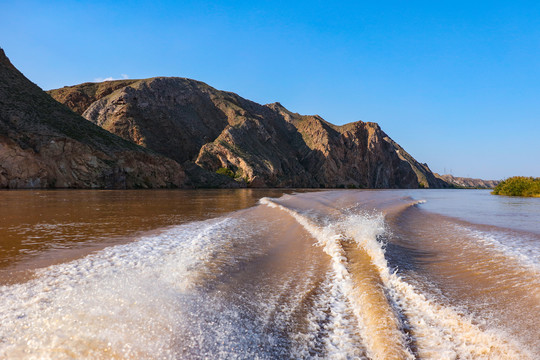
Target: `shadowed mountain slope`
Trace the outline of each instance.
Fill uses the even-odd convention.
[[[60,104],[29,80],[12,65],[2,49],[0,49],[0,188],[147,188],[183,186],[185,179],[184,171],[179,164],[152,151],[136,145],[104,130],[81,117],[67,107]]]

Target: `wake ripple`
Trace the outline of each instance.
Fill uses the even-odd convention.
[[[391,271],[385,258],[384,244],[380,239],[385,232],[384,218],[383,214],[347,214],[322,224],[319,216],[288,207],[275,199],[264,198],[259,201],[269,206],[278,208],[290,214],[312,234],[326,253],[332,257],[333,267],[337,280],[357,318],[362,339],[366,345],[368,357],[375,359],[411,359],[416,357],[428,359],[534,359],[533,355],[501,330],[491,328],[468,315],[423,294],[412,285],[403,280],[397,273]],[[354,248],[347,245],[352,242],[356,243]]]

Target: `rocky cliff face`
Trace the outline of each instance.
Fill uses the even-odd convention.
[[[302,137],[303,141],[310,150],[304,157],[304,163],[319,184],[328,184],[370,188],[388,188],[433,187],[438,188],[448,186],[445,182],[436,178],[425,164],[420,164],[381,130],[377,123],[359,121],[341,126],[336,126],[325,121],[318,116],[303,116],[290,112],[278,103],[266,105],[278,112],[287,121],[293,124]]]
[[[472,188],[487,189],[491,189],[496,187],[500,182],[499,180],[486,180],[473,178],[455,177],[451,175],[447,174],[448,175],[444,175],[434,174],[439,178],[443,180],[453,186],[458,187]]]
[[[80,115],[94,102],[101,98],[110,94],[114,91],[131,84],[136,80],[118,80],[116,81],[107,81],[99,83],[85,83],[81,84],[76,87],[66,87],[59,89],[48,91],[51,96],[60,102],[66,105]]]
[[[303,116],[289,111],[277,103],[262,106],[232,93],[217,90],[201,82],[182,78],[154,78],[134,81],[120,88],[118,83],[94,85],[94,88],[108,89],[98,94],[98,90],[90,93],[96,100],[87,106],[87,100],[72,103],[90,85],[86,84],[50,91],[53,97],[83,114],[86,119],[119,136],[176,160],[204,177],[219,171],[229,174],[238,184],[256,187],[338,187],[391,188],[448,187],[443,180],[436,178],[425,164],[420,164],[393,141],[374,123],[357,122],[341,126],[332,125],[318,116]],[[201,180],[192,180],[195,185]]]
[[[89,122],[66,107],[60,104],[27,79],[12,64],[0,48],[0,188],[139,188],[178,187],[184,185],[185,175],[181,166],[173,161],[118,137]]]

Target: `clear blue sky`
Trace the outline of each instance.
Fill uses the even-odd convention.
[[[304,114],[318,114],[335,125],[359,120],[378,122],[384,131],[421,162],[427,162],[435,172],[465,176],[497,179],[515,175],[540,176],[540,1],[357,1],[333,3],[329,1],[168,1],[5,1],[0,2],[0,45],[18,68],[41,88],[48,89],[111,77],[146,78],[156,76],[180,76],[201,80],[216,88],[235,92],[246,98],[262,103],[278,101],[291,110]]]

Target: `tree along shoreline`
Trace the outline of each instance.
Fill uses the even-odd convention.
[[[524,197],[540,197],[540,178],[519,176],[515,176],[504,180],[499,183],[492,192],[492,194],[497,195],[515,196]]]

